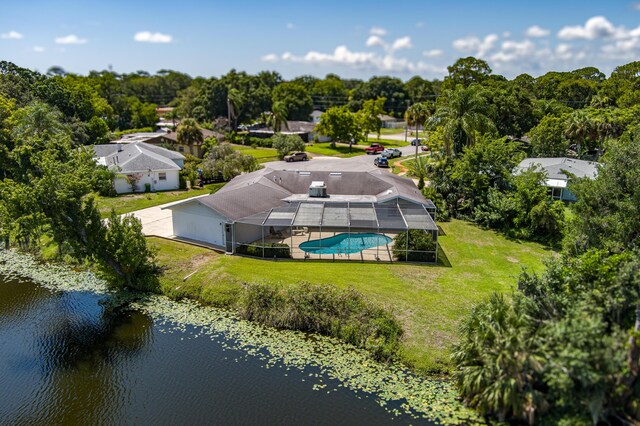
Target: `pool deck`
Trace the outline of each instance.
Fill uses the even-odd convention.
[[[264,238],[265,243],[283,243],[292,247],[291,253],[292,259],[303,260],[353,261],[382,262],[393,262],[392,250],[394,237],[398,234],[384,233],[393,240],[388,244],[367,249],[357,253],[345,254],[317,254],[307,253],[299,248],[300,244],[307,241],[327,238],[343,232],[294,232],[292,236],[289,232],[283,232],[282,235],[273,235]],[[260,245],[261,241],[256,241],[255,244]]]

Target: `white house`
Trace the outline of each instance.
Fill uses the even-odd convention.
[[[424,197],[412,180],[377,170],[365,172],[337,171],[290,171],[265,168],[258,171],[236,177],[214,194],[190,199],[165,207],[172,211],[173,232],[176,237],[203,242],[234,253],[244,246],[277,234],[319,230],[321,232],[400,232],[407,229],[420,229],[433,234],[433,238],[437,241],[437,228],[435,224],[435,205]],[[319,183],[321,191],[317,191]]]
[[[136,142],[125,144],[118,143],[114,144],[97,145],[93,146],[94,157],[98,163],[113,169],[117,172],[117,177],[114,182],[114,186],[117,193],[144,192],[148,191],[153,192],[179,189],[179,172],[183,168],[185,157],[180,153],[142,142]]]
[[[515,175],[527,169],[535,168],[543,171],[548,175],[545,184],[549,189],[553,199],[565,201],[575,201],[576,197],[567,187],[569,179],[568,173],[579,178],[585,177],[593,179],[597,176],[597,167],[598,163],[594,162],[564,157],[557,158],[528,158],[521,161],[516,168]]]

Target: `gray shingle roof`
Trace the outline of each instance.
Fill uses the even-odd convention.
[[[216,193],[205,197],[198,198],[197,201],[219,212],[231,220],[237,220],[287,204],[283,200],[295,194],[307,194],[311,181],[325,181],[328,195],[372,196],[380,203],[399,197],[427,207],[433,207],[433,203],[425,198],[410,179],[400,177],[378,170],[363,172],[294,171],[276,170],[266,168],[254,172],[236,177]]]
[[[186,158],[180,153],[156,146],[141,142],[133,142],[135,143],[122,144],[95,145],[93,148],[96,158],[100,159],[106,166],[117,166],[120,172],[124,173],[143,172],[150,170],[179,170],[182,168],[175,163]]]
[[[516,168],[516,174],[535,166],[537,166],[547,172],[548,179],[563,180],[568,180],[568,177],[562,171],[563,169],[579,178],[584,177],[594,178],[597,174],[597,167],[598,163],[582,160],[563,157],[558,158],[528,158],[521,161]]]

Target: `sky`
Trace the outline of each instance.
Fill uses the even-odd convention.
[[[219,76],[233,69],[256,73],[262,70],[275,70],[288,79],[302,75],[324,76],[332,72],[344,78],[366,79],[378,75],[390,75],[406,80],[415,75],[425,78],[442,78],[447,72],[446,67],[460,57],[473,56],[486,60],[495,73],[512,78],[524,72],[536,77],[549,71],[566,71],[592,65],[609,74],[615,66],[640,59],[640,1],[610,0],[538,0],[432,1],[428,0],[366,1],[353,0],[297,1],[132,0],[90,1],[4,1],[0,15],[0,60],[8,60],[20,66],[45,72],[52,66],[59,66],[69,72],[85,74],[92,70],[109,69],[121,73],[143,70],[153,73],[164,68],[204,77]]]

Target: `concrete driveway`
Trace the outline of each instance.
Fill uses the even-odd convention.
[[[173,238],[172,210],[163,210],[164,207],[170,206],[185,201],[181,200],[135,211],[127,214],[132,215],[140,220],[142,225],[142,233],[147,236],[157,236],[167,238]],[[207,194],[192,197],[194,199],[209,195]]]

